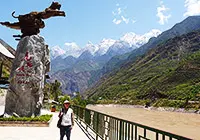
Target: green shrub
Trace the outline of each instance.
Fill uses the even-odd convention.
[[[61,104],[63,104],[65,100],[71,101],[70,96],[66,95],[62,96],[61,95],[58,99],[58,102]]]
[[[14,116],[6,118],[0,118],[0,121],[20,121],[35,122],[48,122],[51,118],[53,115],[51,114],[52,115],[46,114],[48,115],[43,115],[35,117],[14,117]]]
[[[98,99],[97,104],[111,104],[115,102],[112,100],[99,100]]]
[[[160,99],[156,101],[153,105],[155,107],[168,107],[181,108],[185,107],[186,103],[186,101],[182,100],[172,100],[164,99]]]

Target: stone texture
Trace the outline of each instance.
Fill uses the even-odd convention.
[[[14,113],[18,114],[20,116],[30,116],[34,115],[36,116],[40,114],[40,109],[42,105],[43,97],[44,77],[45,73],[49,71],[50,60],[49,57],[49,51],[48,47],[45,43],[43,37],[42,37],[38,35],[33,35],[31,36],[27,36],[21,39],[17,47],[15,58],[12,67],[10,77],[10,84],[7,95],[6,94],[5,114],[10,115]]]

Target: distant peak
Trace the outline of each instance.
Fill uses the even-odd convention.
[[[52,57],[53,59],[57,57],[65,54],[66,52],[58,46],[53,46],[55,47],[50,48]]]
[[[126,33],[123,37],[120,38],[120,40],[125,42],[129,43],[130,46],[134,46],[139,47],[144,44],[148,42],[148,40],[152,37],[157,37],[160,33],[161,35],[161,31],[157,29],[152,29],[152,30],[142,35],[137,34],[133,32]]]

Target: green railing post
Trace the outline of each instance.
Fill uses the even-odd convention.
[[[159,138],[159,135],[157,131],[156,133],[156,140],[160,139]]]
[[[97,115],[97,117],[96,120],[97,118],[96,123],[96,132],[98,133],[99,131],[99,113],[95,115]],[[96,135],[96,140],[98,140],[98,134],[97,134]]]
[[[144,128],[144,137],[146,137],[146,128]]]
[[[91,119],[90,112],[87,108],[85,111],[85,118],[84,118],[86,125],[86,131],[88,129],[88,125],[92,124],[91,123]]]
[[[128,124],[128,140],[130,140],[130,124]]]
[[[137,126],[135,124],[135,140],[137,140]]]
[[[122,121],[120,121],[119,130],[119,140],[123,140],[122,138],[123,134],[122,136],[123,130],[122,125]]]

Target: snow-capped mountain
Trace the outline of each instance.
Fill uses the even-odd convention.
[[[50,52],[51,58],[51,59],[55,59],[56,57],[64,55],[66,52],[58,46],[55,46],[50,49],[51,54]]]
[[[128,33],[127,33],[118,40],[109,39],[105,39],[105,38],[98,44],[93,44],[93,43],[89,41],[83,48],[79,47],[75,42],[67,43],[66,42],[63,49],[62,49],[58,46],[53,47],[51,50],[52,54],[51,53],[52,59],[53,59],[57,57],[58,56],[62,56],[62,58],[64,58],[68,56],[72,56],[78,58],[83,52],[88,51],[94,56],[100,56],[105,55],[111,46],[114,47],[112,50],[117,47],[117,51],[120,51],[119,47],[121,47],[122,50],[123,48],[123,46],[126,47],[125,50],[127,50],[127,47],[131,47],[131,49],[128,49],[128,50],[132,50],[137,48],[143,45],[148,42],[148,40],[152,37],[157,37],[161,32],[161,31],[156,29],[152,29],[152,30],[142,35],[138,35],[132,32]],[[125,45],[121,45],[124,44],[126,44]],[[119,43],[121,42],[122,44]]]
[[[97,45],[98,49],[95,53],[95,55],[96,55],[100,56],[105,54],[109,48],[110,47],[116,42],[116,40],[110,39],[104,39]]]
[[[130,45],[130,44],[124,41],[118,41],[120,40],[116,41],[111,47],[110,46],[107,52],[106,53],[106,54],[111,56],[112,57],[118,55],[124,54],[133,50],[133,49]]]
[[[148,42],[148,40],[152,37],[157,37],[160,33],[161,35],[161,31],[156,29],[152,29],[152,30],[148,32],[143,35],[138,35],[132,32],[127,33],[122,37],[119,39],[122,41],[129,43],[129,45],[133,47],[133,49],[137,48],[143,45]]]
[[[98,46],[93,44],[90,40],[83,49],[83,52],[88,51],[93,55],[96,53],[94,52],[97,52],[99,48],[98,47]]]
[[[74,42],[70,42],[72,43],[65,43],[64,50],[66,51],[65,56],[66,57],[71,55],[72,56],[77,58],[78,57],[82,54],[83,50],[84,49],[82,49]]]

